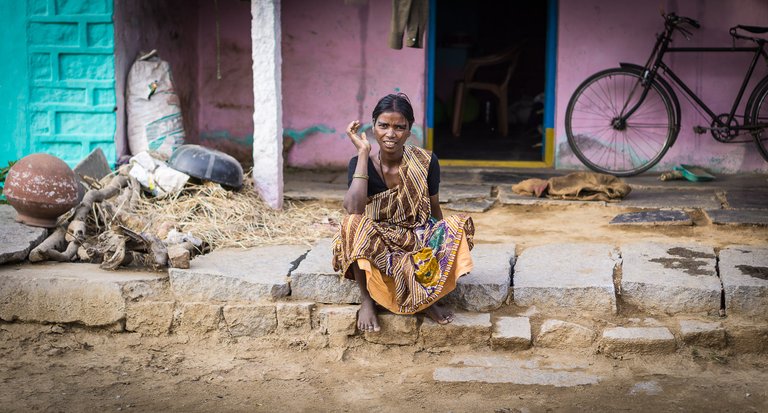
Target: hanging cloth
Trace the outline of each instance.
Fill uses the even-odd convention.
[[[428,0],[393,0],[393,9],[390,34],[388,43],[390,48],[397,49],[402,49],[403,45],[403,37],[405,34],[405,45],[408,47],[419,48],[423,48],[423,40],[428,18]]]

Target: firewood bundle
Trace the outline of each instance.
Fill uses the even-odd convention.
[[[116,175],[110,175],[99,181],[89,182],[91,189],[86,192],[80,204],[67,214],[60,217],[57,228],[46,240],[30,252],[29,259],[32,263],[48,260],[66,262],[79,260],[84,262],[99,263],[101,268],[113,270],[121,266],[141,266],[156,269],[166,268],[170,265],[181,268],[189,268],[189,258],[202,251],[192,243],[187,241],[170,245],[162,240],[173,225],[162,225],[166,233],[156,233],[148,232],[151,226],[149,220],[145,217],[134,212],[142,196],[140,185],[133,177],[129,177],[127,168],[121,168]],[[169,260],[169,249],[172,255]]]

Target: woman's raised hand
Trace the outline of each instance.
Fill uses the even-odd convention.
[[[359,121],[355,120],[348,125],[346,132],[348,136],[357,149],[359,153],[364,151],[366,154],[370,154],[371,149],[371,145],[366,136],[365,132],[359,135],[358,131],[361,125]]]

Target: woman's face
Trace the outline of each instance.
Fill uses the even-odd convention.
[[[398,155],[402,154],[403,148],[410,135],[409,124],[406,118],[398,112],[383,112],[374,120],[373,131],[376,139],[382,152],[392,155]]]

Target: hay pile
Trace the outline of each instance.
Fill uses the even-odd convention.
[[[214,183],[206,183],[199,185],[189,184],[180,192],[161,199],[142,197],[132,212],[141,216],[150,222],[149,228],[134,228],[134,230],[159,234],[166,233],[171,226],[184,234],[190,231],[192,235],[203,240],[212,249],[227,247],[253,247],[263,245],[286,244],[301,244],[310,245],[318,239],[332,236],[338,229],[338,224],[342,217],[341,210],[323,207],[315,204],[309,205],[299,202],[285,201],[283,211],[272,210],[262,201],[254,189],[252,180],[247,178],[242,190],[238,192],[229,191]]]

